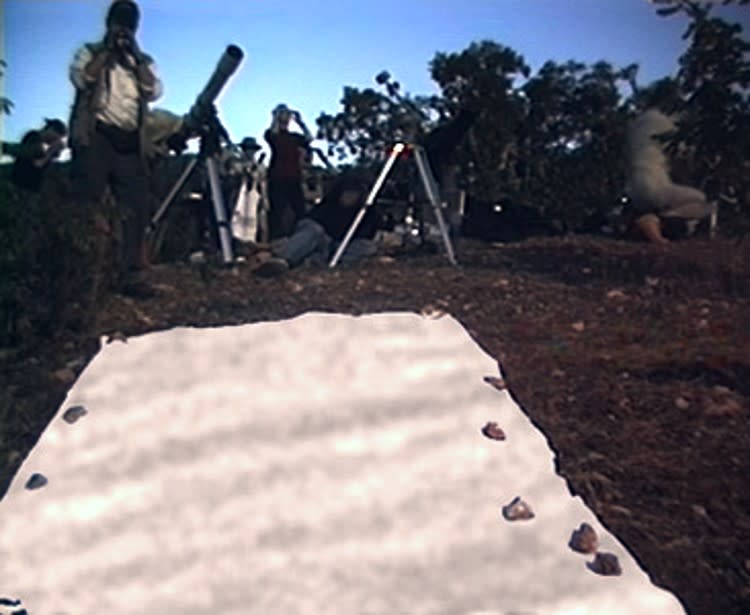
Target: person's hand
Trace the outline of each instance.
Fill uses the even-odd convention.
[[[112,35],[115,41],[115,49],[123,55],[131,55],[135,60],[138,65],[142,60],[142,54],[135,38],[134,31],[122,27],[113,29],[113,33]]]
[[[128,44],[128,52],[133,55],[135,59],[136,65],[142,64],[144,60],[144,56],[137,42],[134,34],[130,33]]]
[[[106,33],[103,43],[106,50],[112,52],[117,50],[117,40],[116,31],[109,29]]]
[[[181,154],[187,147],[187,143],[189,136],[186,132],[181,129],[179,131],[173,134],[167,138],[166,143],[169,149],[177,154]]]
[[[49,147],[48,151],[48,155],[52,158],[57,158],[61,154],[65,147],[65,144],[61,141],[57,141],[52,143]]]
[[[296,122],[301,124],[302,120],[300,112],[296,110],[294,110],[290,112],[291,118]]]
[[[129,30],[125,28],[116,28],[114,35],[116,42],[117,48],[122,51],[130,52],[133,44],[134,44],[134,34]]]

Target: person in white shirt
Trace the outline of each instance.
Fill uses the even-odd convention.
[[[145,147],[144,128],[148,104],[162,96],[162,86],[153,59],[140,49],[135,37],[140,16],[137,4],[132,0],[114,0],[107,13],[105,37],[100,42],[84,44],[77,52],[70,67],[70,77],[76,91],[70,123],[70,143],[73,156],[73,186],[75,195],[90,207],[94,216],[99,216],[102,197],[107,187],[112,189],[122,221],[122,235],[120,261],[121,290],[128,294],[138,295],[140,272],[145,266],[144,236],[149,214],[149,187],[144,152]]]
[[[668,115],[674,106],[667,95],[657,89],[647,102],[646,109],[630,122],[628,127],[627,152],[627,179],[626,192],[631,200],[634,216],[634,227],[648,240],[655,243],[667,243],[669,234],[674,237],[686,236],[693,233],[698,223],[713,213],[715,205],[708,202],[706,195],[696,188],[675,183],[670,176],[670,164],[665,151],[665,146],[660,140],[677,129],[672,116]]]

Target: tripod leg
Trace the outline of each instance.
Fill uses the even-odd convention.
[[[421,147],[415,147],[415,157],[424,188],[433,208],[444,244],[449,261],[455,266],[457,263],[445,221],[442,214],[442,207],[438,195],[438,190],[425,153]]]
[[[329,268],[335,267],[343,254],[357,228],[361,222],[366,212],[368,205],[364,204],[360,209],[346,235],[340,244],[334,255],[329,263]]]
[[[217,228],[222,255],[225,264],[230,264],[234,261],[231,235],[219,179],[218,162],[212,157],[207,157],[206,162],[210,184],[211,194],[213,206],[217,224]]]
[[[148,235],[153,232],[166,213],[168,209],[187,181],[198,162],[198,157],[191,160],[159,207],[157,211],[152,218],[147,230]]]
[[[368,207],[372,206],[399,154],[403,151],[405,147],[403,143],[398,143],[394,147],[372,187],[364,203],[335,253],[329,264],[329,268],[335,267],[346,249],[363,218]]]
[[[716,236],[716,232],[718,223],[718,201],[712,203],[712,205],[709,222],[709,238],[713,240]]]

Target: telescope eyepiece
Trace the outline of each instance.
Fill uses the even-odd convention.
[[[232,58],[238,62],[244,57],[244,53],[241,48],[233,44],[231,44],[226,47],[225,54]]]
[[[388,82],[391,77],[390,73],[388,71],[384,70],[377,75],[376,74],[375,81],[380,85],[382,85]]]

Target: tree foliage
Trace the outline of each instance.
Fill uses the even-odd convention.
[[[466,50],[455,53],[437,53],[429,64],[431,76],[441,89],[441,119],[448,120],[462,109],[470,109],[477,113],[477,119],[469,136],[468,143],[463,149],[464,168],[472,168],[474,194],[485,199],[495,199],[501,196],[502,190],[497,179],[509,173],[513,163],[517,133],[525,115],[525,103],[520,95],[516,81],[529,76],[531,70],[521,55],[509,48],[487,40],[471,44]]]
[[[659,7],[656,12],[661,16],[670,16],[683,11],[692,17],[699,13],[708,14],[716,3],[715,1],[705,0],[651,0],[651,2]],[[724,6],[735,4],[740,5],[750,5],[750,0],[721,0],[721,4]]]
[[[548,62],[521,88],[528,105],[520,133],[519,157],[522,161],[523,174],[518,184],[521,192],[538,208],[555,216],[567,228],[576,228],[600,209],[609,206],[620,193],[623,180],[622,155],[627,111],[620,90],[623,82],[632,79],[637,67],[631,66],[619,70],[602,61],[589,66],[578,62],[570,61],[564,64]]]
[[[8,98],[4,96],[0,96],[0,114],[4,114],[9,115],[12,111],[13,106],[13,102]],[[5,70],[7,68],[7,64],[4,60],[0,59],[0,78],[4,78]]]
[[[55,168],[38,194],[16,189],[5,176],[5,168],[0,178],[0,346],[16,342],[26,334],[51,335],[65,328],[85,329],[90,323],[97,284],[93,277],[105,271],[110,278],[112,254],[104,256],[88,209],[81,207],[71,196],[69,182],[62,169]]]
[[[318,137],[328,141],[328,155],[336,155],[339,160],[352,159],[359,164],[365,165],[382,159],[384,154],[395,141],[424,134],[429,123],[431,98],[413,98],[407,94],[400,94],[400,86],[397,82],[390,85],[398,93],[398,97],[389,96],[372,88],[361,89],[348,86],[344,88],[341,100],[342,111],[334,115],[323,113],[316,119],[318,130]]]
[[[486,40],[473,43],[460,52],[437,52],[429,63],[429,73],[441,92],[430,97],[402,96],[396,82],[396,96],[373,89],[345,88],[340,113],[318,117],[319,136],[329,141],[330,149],[359,162],[379,160],[396,138],[403,138],[405,122],[412,121],[412,134],[422,136],[465,108],[477,113],[476,123],[458,153],[468,182],[470,199],[489,201],[507,198],[533,208],[571,231],[585,226],[585,221],[612,207],[624,188],[623,148],[627,121],[642,107],[648,91],[673,88],[681,101],[679,128],[676,139],[692,158],[683,160],[681,180],[706,188],[710,196],[729,191],[747,199],[750,151],[750,45],[743,37],[742,27],[712,16],[713,2],[694,0],[654,0],[657,16],[681,14],[689,18],[684,38],[689,44],[680,59],[678,73],[642,88],[638,82],[638,64],[618,68],[603,60],[590,65],[572,60],[561,63],[549,60],[533,75],[521,54],[499,43]],[[725,0],[723,4],[749,4],[750,0]]]
[[[691,170],[694,182],[702,184],[713,199],[722,194],[730,196],[730,201],[722,203],[722,211],[732,217],[749,217],[750,165],[750,43],[744,38],[742,25],[728,22],[711,14],[715,3],[688,0],[654,0],[662,6],[656,11],[664,17],[678,13],[686,14],[690,21],[683,36],[690,44],[680,59],[675,83],[681,96],[679,129],[674,138],[694,153]],[[750,0],[738,0],[738,4],[750,4]]]
[[[623,182],[621,157],[625,110],[620,92],[621,86],[633,80],[638,66],[616,69],[604,61],[589,66],[573,61],[562,64],[548,62],[533,76],[523,57],[511,49],[491,41],[480,41],[457,53],[437,53],[429,64],[430,74],[441,90],[438,96],[409,99],[409,104],[420,107],[418,134],[424,134],[466,108],[476,113],[477,118],[468,138],[457,153],[469,182],[470,197],[489,202],[510,198],[554,218],[564,228],[575,228],[602,207],[609,206],[619,193]],[[409,109],[403,109],[400,101],[372,89],[345,88],[341,112],[335,116],[322,115],[318,119],[321,137],[329,139],[332,148],[368,160],[376,160],[376,153],[387,149]]]

